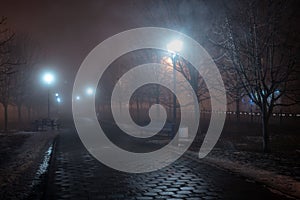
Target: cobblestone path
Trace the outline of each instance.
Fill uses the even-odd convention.
[[[51,165],[49,177],[44,198],[49,199],[124,199],[129,200],[134,199],[138,200],[159,199],[257,199],[285,199],[285,197],[279,195],[271,192],[262,185],[247,180],[217,168],[212,167],[200,161],[198,162],[185,156],[183,156],[173,164],[160,170],[154,172],[139,174],[131,174],[117,171],[109,168],[99,162],[90,155],[81,143],[76,133],[75,129],[69,129],[61,133],[57,140],[54,156]]]

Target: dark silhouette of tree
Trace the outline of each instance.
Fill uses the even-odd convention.
[[[257,106],[260,110],[261,114],[263,146],[263,151],[266,152],[270,151],[269,142],[269,134],[268,123],[273,111],[276,106],[289,106],[297,103],[296,95],[300,93],[296,86],[299,76],[297,54],[299,54],[299,43],[297,43],[297,32],[295,29],[294,9],[290,9],[294,6],[292,1],[253,1],[232,1],[229,5],[224,2],[225,11],[225,15],[216,22],[216,28],[214,32],[212,42],[223,50],[221,69],[227,73],[223,76],[233,80],[225,83],[229,91],[233,92],[238,90],[241,95],[247,95]]]
[[[8,129],[8,106],[11,100],[11,89],[12,77],[15,72],[14,65],[14,64],[11,59],[11,43],[14,37],[14,35],[7,27],[6,23],[7,19],[6,17],[2,17],[0,20],[0,102],[2,105],[4,109],[4,130],[7,131]]]
[[[145,13],[143,18],[141,18],[143,24],[149,24],[149,26],[160,26],[168,28],[182,32],[188,35],[197,41],[204,46],[206,31],[209,30],[211,19],[217,14],[211,12],[212,10],[208,8],[216,6],[211,3],[203,1],[198,1],[178,0],[174,1],[170,0],[165,1],[158,1],[154,2],[150,1],[145,4],[141,5],[136,5],[137,9],[141,10]],[[193,66],[188,62],[181,57],[179,52],[179,56],[176,56],[175,65],[175,69],[185,77],[194,90],[197,97],[197,102],[200,103],[210,98],[206,85],[204,80]],[[171,58],[172,54],[166,51],[161,58],[167,59],[167,57]],[[173,65],[171,62],[171,68]]]
[[[19,129],[23,128],[22,127],[22,107],[24,106],[27,108],[29,117],[30,119],[30,112],[32,104],[32,101],[34,97],[34,79],[33,74],[36,63],[39,61],[39,52],[38,46],[29,36],[25,35],[16,35],[12,46],[12,53],[14,57],[14,62],[19,64],[18,65],[13,76],[12,91],[12,102],[17,106],[18,114],[18,119]]]

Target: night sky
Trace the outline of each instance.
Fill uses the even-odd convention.
[[[0,15],[8,17],[8,26],[17,33],[26,34],[39,44],[42,50],[44,56],[38,67],[41,69],[53,69],[57,74],[56,88],[59,88],[58,91],[65,95],[70,103],[73,83],[76,73],[81,63],[90,51],[101,42],[113,35],[129,29],[140,27],[151,26],[170,28],[184,33],[192,37],[205,47],[205,35],[207,31],[213,24],[214,19],[222,13],[223,4],[218,1],[174,1],[168,0],[164,1],[130,0],[126,1],[118,0],[111,0],[101,1],[97,0],[89,1],[77,1],[65,0],[47,1],[31,0],[27,1],[5,0],[0,0]]]
[[[0,5],[0,14],[8,17],[8,23],[15,31],[27,34],[39,43],[46,56],[40,65],[54,69],[61,76],[58,80],[64,79],[70,81],[75,74],[81,63],[84,58],[91,49],[106,38],[121,31],[134,27],[134,21],[130,19],[132,15],[128,15],[129,10],[133,10],[132,5],[116,2],[88,1],[88,3],[75,1],[2,1]]]
[[[118,0],[100,1],[96,0],[92,1],[72,1],[68,0],[58,1],[29,1],[1,0],[0,7],[0,15],[8,17],[8,26],[17,33],[26,34],[39,44],[43,52],[44,57],[38,67],[42,70],[47,68],[51,69],[57,73],[56,88],[70,100],[73,83],[77,70],[85,57],[94,47],[104,40],[113,35],[126,30],[139,27],[150,26],[156,26],[170,28],[189,34],[193,31],[201,32],[210,27],[210,20],[218,13],[216,9],[212,9],[217,6],[205,1],[191,1],[188,3],[176,3],[179,1],[146,1],[126,1]],[[198,35],[194,39],[201,40]]]

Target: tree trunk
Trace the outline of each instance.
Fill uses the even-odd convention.
[[[31,109],[28,105],[27,110],[27,114],[28,122],[32,121],[31,120]]]
[[[21,110],[22,106],[20,105],[17,106],[18,114],[18,126],[19,130],[22,129],[22,117]]]
[[[240,102],[238,98],[236,100],[236,118],[237,122],[239,122],[240,116],[240,103],[238,102]]]
[[[159,85],[156,85],[156,104],[160,104],[160,98],[159,100],[160,94],[160,90]],[[157,116],[156,116],[158,120],[159,117],[160,109],[157,105],[157,111],[156,109]]]
[[[8,105],[7,104],[3,104],[4,110],[4,131],[7,131],[8,129]]]
[[[263,152],[266,153],[270,152],[269,141],[269,134],[268,123],[269,117],[268,119],[267,113],[263,112],[262,113],[262,125],[263,141]]]
[[[139,114],[140,116],[140,110],[139,103],[139,99],[137,95],[136,100],[136,118],[139,119],[140,119],[139,116],[140,118]]]
[[[194,103],[193,101],[194,107],[194,116],[196,120],[198,116],[196,115],[201,113],[200,112],[199,108],[200,108],[197,96],[194,98]],[[200,120],[200,115],[199,117],[199,121],[192,122],[198,124],[199,126]],[[197,110],[198,108],[198,112]]]

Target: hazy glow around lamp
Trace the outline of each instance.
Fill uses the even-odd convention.
[[[180,40],[174,40],[170,42],[167,46],[168,51],[172,52],[173,53],[177,53],[181,51],[183,46],[183,42]]]
[[[92,88],[87,88],[86,92],[87,94],[88,95],[92,95],[94,92]]]
[[[46,73],[45,75],[44,73],[43,80],[44,82],[49,85],[53,83],[54,79],[54,75],[50,73]]]

